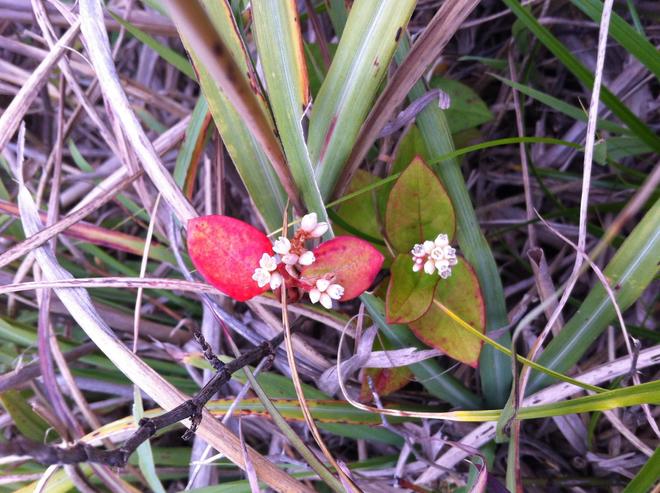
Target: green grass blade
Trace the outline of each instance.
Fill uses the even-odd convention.
[[[187,45],[187,48],[199,73],[199,81],[215,123],[220,132],[228,152],[267,228],[273,229],[279,226],[286,201],[284,190],[271,164],[258,143],[249,131],[242,118],[228,99],[219,89],[216,83]],[[208,0],[203,2],[215,27],[243,73],[252,72],[252,66],[235,24],[231,11],[224,1],[216,2]]]
[[[457,237],[462,253],[474,268],[479,279],[486,307],[487,332],[499,329],[508,325],[508,316],[501,281],[493,255],[479,225],[458,161],[451,158],[434,165],[434,169],[442,180],[453,203],[457,218]],[[487,346],[483,348],[480,362],[481,384],[487,403],[494,407],[502,407],[506,401],[512,380],[510,359]],[[435,105],[429,105],[417,116],[417,123],[426,144],[430,160],[434,162],[446,154],[454,152],[454,145],[446,118],[442,110]],[[412,89],[409,96],[411,101],[420,97],[427,91],[423,83],[419,82]],[[397,53],[397,61],[401,61],[409,50],[405,38]],[[506,347],[510,347],[510,337],[507,333],[498,340]]]
[[[463,409],[477,409],[483,406],[480,398],[468,390],[433,359],[429,359],[409,366],[417,380],[421,384],[433,395],[444,401]],[[426,348],[416,337],[406,325],[389,325],[386,321],[383,301],[370,294],[366,293],[361,296],[361,300],[365,305],[371,317],[380,329],[382,334],[397,348],[410,347]]]
[[[549,95],[543,92],[494,74],[490,74],[505,84],[559,112],[564,114],[576,120],[587,122],[588,116],[585,110],[569,104],[562,100]],[[599,119],[596,128],[622,134],[631,134],[630,130],[620,126],[610,121]]]
[[[616,13],[612,12],[610,21],[609,34],[615,40],[654,74],[656,78],[660,78],[660,57],[658,51],[648,40],[648,39],[638,32]],[[592,19],[595,22],[599,22],[603,11],[603,3],[599,0],[571,0],[571,3]]]
[[[619,249],[604,271],[605,277],[609,280],[621,310],[625,310],[634,303],[655,277],[660,259],[660,200],[658,200],[634,229]],[[599,282],[591,291],[577,312],[566,324],[560,333],[548,346],[538,360],[539,364],[560,372],[565,372],[575,365],[593,342],[615,318],[615,312],[610,299],[602,286]],[[552,382],[547,376],[533,372],[528,383],[528,392],[531,393]]]
[[[630,493],[645,492],[649,491],[658,480],[658,471],[660,471],[660,447],[658,447],[646,463],[625,488],[622,493]]]
[[[150,441],[147,440],[139,445],[136,451],[138,455],[138,462],[139,468],[149,486],[154,493],[166,493],[158,476],[156,469]],[[140,389],[134,385],[134,392],[133,415],[136,422],[138,422],[143,418],[144,412],[142,398]]]
[[[200,97],[197,102],[193,110],[190,121],[186,130],[184,141],[177,155],[176,163],[173,175],[174,180],[179,187],[183,189],[188,171],[191,165],[196,143],[200,133],[204,127],[204,121],[209,108],[205,97]]]
[[[520,20],[565,66],[577,79],[590,89],[593,85],[593,76],[590,72],[547,28],[540,24],[534,16],[516,0],[502,0]],[[642,140],[656,151],[660,151],[660,138],[622,103],[613,93],[603,86],[601,93],[601,101]]]
[[[175,51],[158,41],[148,34],[136,27],[131,23],[118,16],[110,10],[108,10],[109,14],[133,36],[139,41],[153,49],[158,55],[181,72],[193,80],[196,78],[193,68],[187,59]]]
[[[397,32],[406,26],[415,5],[414,0],[384,0],[377,2],[370,0],[356,0],[352,7],[332,64],[315,102],[310,120],[308,143],[310,157],[318,178],[318,184],[323,198],[327,199],[332,191],[356,140],[359,130],[371,107],[396,47]]]
[[[328,222],[324,204],[314,177],[314,170],[308,154],[302,123],[309,101],[308,76],[295,2],[278,0],[264,0],[253,4],[254,31],[256,36],[257,48],[262,66],[268,92],[268,97],[283,147],[293,178],[301,193],[308,210],[318,213],[319,217]]]

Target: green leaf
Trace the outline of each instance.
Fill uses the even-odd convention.
[[[20,433],[27,438],[37,442],[43,442],[47,432],[50,427],[40,416],[33,411],[26,398],[21,392],[13,390],[9,390],[0,394],[0,402],[10,416],[13,422]]]
[[[412,330],[418,338],[430,346],[443,351],[449,356],[474,367],[478,366],[478,360],[482,345],[481,340],[470,334],[466,334],[465,330],[449,317],[433,303],[427,313],[419,319],[409,324]],[[438,301],[451,310],[472,326],[483,333],[485,329],[485,313],[483,300],[476,275],[465,259],[459,258],[458,264],[452,268],[452,275],[447,279],[441,280],[436,289],[434,299]]]
[[[303,127],[304,116],[309,103],[308,75],[303,48],[303,44],[295,1],[263,0],[252,5],[257,48],[262,66],[268,92],[268,98],[291,173],[309,211],[316,212],[321,220],[328,221],[324,204],[314,176],[314,171],[307,149]]]
[[[642,293],[655,278],[660,260],[660,200],[657,200],[651,209],[647,211],[643,218],[626,239],[603,272],[609,281],[621,311],[625,310],[638,300]],[[539,364],[560,372],[565,372],[572,368],[606,327],[612,323],[616,315],[610,299],[602,285],[598,283],[590,292],[575,315],[567,322],[558,336],[552,340],[538,360]],[[552,382],[548,376],[533,372],[530,377],[527,391],[531,393]]]
[[[327,199],[331,193],[356,140],[360,129],[369,111],[395,51],[400,30],[405,29],[416,3],[414,0],[383,0],[376,2],[369,0],[356,0],[351,9],[332,64],[315,101],[310,120],[308,142],[309,151],[323,199]]]
[[[182,39],[188,50],[199,75],[199,82],[214,120],[229,154],[267,228],[273,230],[281,226],[282,216],[286,202],[286,197],[279,179],[269,160],[235,108],[223,92],[219,90],[218,85],[201,63],[186,41]],[[217,2],[209,0],[203,1],[212,22],[243,74],[253,74],[253,68],[235,23],[230,9],[224,1]],[[260,100],[264,101],[263,95],[259,93]]]
[[[660,447],[658,447],[646,463],[625,488],[622,493],[632,493],[649,491],[658,480],[658,471],[660,471]]]
[[[439,233],[447,234],[451,242],[455,231],[455,215],[451,201],[440,181],[433,171],[425,164],[421,157],[416,157],[402,174],[390,192],[385,219],[387,235],[392,246],[399,252],[407,252],[416,244],[428,240],[433,240]]]
[[[456,212],[457,226],[457,239],[462,253],[475,270],[482,288],[487,312],[487,330],[492,332],[508,325],[509,321],[502,285],[498,269],[488,243],[480,228],[460,166],[455,157],[464,152],[470,152],[468,148],[455,151],[445,112],[435,105],[429,105],[417,116],[417,124],[422,134],[429,152],[429,162],[437,161],[432,168],[440,176],[446,188]],[[482,352],[481,361],[481,386],[487,402],[491,406],[502,406],[506,401],[512,379],[510,359],[487,346]],[[427,90],[424,83],[419,81],[410,92],[409,100],[415,100],[424,94]],[[408,39],[404,37],[396,56],[397,62],[400,64],[409,49]],[[510,346],[510,337],[508,333],[498,339],[506,346]]]
[[[400,140],[395,150],[395,158],[392,165],[391,174],[388,178],[399,175],[405,170],[415,157],[420,156],[428,163],[430,162],[430,157],[421,133],[416,125],[411,125]],[[395,182],[390,182],[383,186],[377,194],[381,218],[385,216],[387,201],[392,188]]]
[[[387,323],[406,323],[414,321],[423,316],[429,309],[432,303],[434,294],[440,277],[436,275],[429,275],[422,271],[413,272],[414,263],[410,254],[399,254],[391,267],[391,276],[387,292],[386,307]]]
[[[483,405],[480,398],[469,390],[434,359],[428,359],[409,366],[419,383],[426,388],[429,393],[437,398],[454,406],[464,409],[479,409]],[[387,340],[395,349],[411,347],[422,349],[426,348],[406,325],[391,325],[386,322],[384,302],[370,294],[366,293],[361,296],[361,300],[366,306],[370,316],[378,326],[381,332]]]
[[[379,219],[380,215],[377,208],[377,192],[368,194],[364,193],[345,201],[337,209],[337,215],[343,223],[337,222],[333,217],[333,229],[337,235],[348,233],[359,236],[372,242],[377,249],[387,258],[391,258],[383,240],[381,225]],[[348,194],[365,188],[376,182],[379,178],[364,170],[358,170],[352,179],[346,192]],[[347,226],[353,228],[352,232]],[[362,234],[357,235],[356,230]]]
[[[463,130],[476,127],[491,120],[493,116],[487,106],[474,90],[462,83],[454,80],[439,77],[435,77],[430,82],[430,86],[434,88],[440,88],[450,96],[451,100],[451,105],[445,112],[452,133],[457,133]]]

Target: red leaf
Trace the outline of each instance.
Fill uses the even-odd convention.
[[[265,234],[247,223],[227,216],[209,215],[190,220],[188,224],[187,246],[192,262],[207,282],[237,301],[245,301],[258,295],[269,289],[268,284],[261,289],[251,277],[258,266],[263,253],[273,254],[271,242]]]
[[[314,251],[316,261],[311,265],[304,268],[301,273],[302,278],[317,278],[329,273],[333,273],[337,276],[334,281],[344,287],[344,294],[340,301],[351,300],[366,291],[373,282],[383,263],[384,259],[383,255],[368,242],[358,238],[349,236],[340,236],[320,244]]]

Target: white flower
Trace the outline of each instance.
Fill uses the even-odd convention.
[[[282,284],[283,280],[282,276],[276,271],[278,263],[277,258],[269,255],[268,253],[264,253],[259,262],[259,267],[255,269],[252,279],[256,281],[259,287],[263,287],[269,284],[271,289],[275,290]]]
[[[260,288],[270,283],[271,273],[265,269],[257,268],[253,274],[252,279],[255,280]]]
[[[301,221],[301,229],[308,233],[310,237],[317,238],[323,236],[327,232],[329,228],[328,223],[324,222],[318,222],[317,214],[313,212],[304,216]]]
[[[275,257],[271,256],[267,253],[264,253],[261,258],[259,262],[259,266],[269,272],[275,271],[277,267],[278,263],[277,259]]]
[[[318,279],[315,284],[315,287],[309,293],[310,301],[315,304],[320,301],[320,304],[327,309],[332,309],[332,300],[340,300],[344,293],[344,288],[338,284],[332,284],[326,279]]]
[[[273,250],[277,253],[281,255],[285,255],[289,253],[291,246],[289,239],[281,235],[273,244]]]
[[[305,251],[298,259],[298,263],[303,266],[307,266],[310,265],[316,261],[315,257],[312,251]]]
[[[414,263],[412,269],[415,273],[423,269],[426,274],[433,274],[436,270],[442,279],[447,279],[451,274],[451,266],[456,265],[457,261],[455,249],[449,245],[449,237],[445,234],[439,234],[434,241],[425,241],[421,244],[416,244],[411,251]]]
[[[287,265],[294,265],[298,262],[299,258],[298,255],[292,253],[288,253],[282,257],[282,262]]]

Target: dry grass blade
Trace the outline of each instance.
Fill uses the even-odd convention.
[[[39,232],[16,245],[0,255],[0,268],[25,255],[56,236],[81,220],[111,200],[122,190],[136,179],[140,175],[132,175],[123,179],[114,187],[88,204],[65,217],[56,223],[39,231]]]
[[[191,204],[186,200],[181,191],[176,185],[171,175],[161,163],[152,145],[137,119],[123,90],[114,66],[109,47],[109,41],[103,23],[103,9],[99,0],[81,0],[80,5],[81,28],[89,52],[89,56],[97,75],[103,93],[109,106],[115,115],[128,141],[154,184],[158,187],[167,203],[173,210],[185,227],[186,222],[197,215]]]
[[[125,375],[165,410],[170,410],[180,405],[187,400],[186,396],[165,380],[124,345],[97,312],[87,292],[80,288],[54,288],[55,292],[74,319],[93,341],[115,365]],[[240,443],[236,436],[211,417],[210,413],[205,411],[197,433],[241,468],[244,464]],[[276,490],[306,492],[307,488],[276,467],[254,450],[250,450],[251,459],[259,476]],[[31,236],[39,232],[42,226],[36,206],[22,180],[22,170],[19,166],[16,177],[19,182],[19,207],[26,236]],[[52,281],[72,278],[71,274],[60,266],[54,253],[47,245],[34,250],[35,257],[46,279]]]
[[[371,146],[378,136],[381,130],[392,116],[395,110],[404,100],[413,86],[454,35],[462,23],[477,5],[480,0],[459,0],[452,2],[445,2],[435,15],[424,32],[413,46],[407,58],[398,68],[379,97],[361,129],[360,133],[336,186],[334,196],[340,197]]]
[[[611,380],[626,374],[629,370],[629,358],[625,357],[595,368],[578,376],[581,381],[595,385]],[[429,484],[436,480],[444,474],[442,468],[452,468],[469,455],[461,448],[452,448],[434,462],[440,468],[430,468],[417,478],[416,484]],[[582,390],[566,383],[559,383],[530,396],[523,401],[523,405],[536,405],[555,402],[568,398]],[[484,423],[476,428],[463,438],[460,443],[470,447],[479,448],[494,438],[496,431],[496,423]],[[647,368],[656,365],[660,362],[660,344],[640,352],[637,369]]]
[[[31,74],[25,83],[0,117],[0,151],[3,150],[15,132],[32,102],[37,96],[42,86],[46,83],[48,75],[53,67],[64,53],[70,43],[74,40],[78,33],[81,26],[80,22],[76,22],[69,28],[39,65]]]

